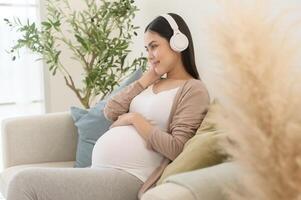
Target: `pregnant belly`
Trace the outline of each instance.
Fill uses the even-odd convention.
[[[154,168],[159,165],[162,159],[162,155],[146,148],[146,143],[142,137],[137,133],[136,129],[132,126],[122,126],[118,127],[115,127],[107,131],[103,136],[99,138],[94,147],[92,155],[92,167],[103,167],[126,168],[134,169],[147,168]]]

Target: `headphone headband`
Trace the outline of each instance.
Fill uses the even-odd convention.
[[[168,22],[173,30],[173,31],[178,30],[179,30],[178,26],[176,22],[173,18],[174,17],[172,17],[168,14],[162,14],[161,16],[165,18]]]

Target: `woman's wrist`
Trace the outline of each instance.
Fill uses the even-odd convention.
[[[129,123],[133,125],[136,123],[137,119],[137,113],[130,113]]]
[[[144,89],[148,87],[150,84],[151,86],[151,82],[148,77],[144,75],[144,76],[141,77],[138,81],[142,86]]]
[[[161,76],[157,74],[154,70],[155,69],[150,69],[150,70],[143,74],[143,76],[138,80],[141,85],[142,85],[144,89],[151,85],[152,84],[156,81],[160,79]]]

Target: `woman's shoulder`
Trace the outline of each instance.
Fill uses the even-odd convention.
[[[185,85],[183,86],[187,89],[203,90],[207,91],[207,89],[203,81],[199,79],[191,79],[187,80]]]
[[[201,99],[210,101],[209,93],[206,87],[206,86],[202,80],[196,79],[191,79],[187,80],[182,89],[181,95],[184,99],[186,97],[189,99],[195,98],[196,99]]]

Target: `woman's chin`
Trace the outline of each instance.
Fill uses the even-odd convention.
[[[156,74],[161,76],[166,73],[166,71],[165,73],[162,69],[161,71],[156,65],[154,68],[154,70]]]

